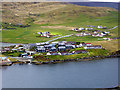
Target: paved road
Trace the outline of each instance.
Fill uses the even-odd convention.
[[[61,38],[68,37],[72,36],[74,34],[69,34],[71,35],[62,36],[48,41],[46,42],[51,42]]]
[[[108,30],[112,30],[118,27],[119,26],[116,26],[110,29]]]
[[[13,58],[20,61],[26,61],[33,60],[31,58],[27,58],[17,57],[11,57],[9,58]]]

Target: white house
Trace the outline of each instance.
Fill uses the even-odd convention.
[[[101,49],[102,48],[101,45],[96,45],[92,46],[85,46],[84,49]]]
[[[59,51],[58,55],[62,55]]]
[[[97,28],[102,29],[103,27],[102,26],[98,26]]]
[[[37,32],[37,34],[42,34],[42,32]]]
[[[105,32],[101,32],[101,36],[102,34],[103,36],[107,34]]]
[[[71,29],[74,31],[76,29]]]
[[[79,30],[85,30],[85,28],[79,28]]]
[[[84,28],[87,30],[93,30],[93,28]]]
[[[58,55],[58,53],[56,52],[49,52],[45,55]]]
[[[51,53],[49,52],[45,55],[51,55]]]
[[[106,34],[109,34],[110,32],[105,31]]]
[[[66,50],[66,47],[64,46],[59,46],[58,49],[59,51]]]
[[[93,44],[89,43],[85,43],[87,47],[88,46],[91,46]]]
[[[52,44],[58,44],[60,42],[58,41],[54,41],[56,42],[52,42]]]

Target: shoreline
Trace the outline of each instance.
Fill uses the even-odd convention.
[[[54,60],[46,62],[33,61],[29,62],[31,61],[12,61],[12,64],[28,64],[29,63],[35,65],[49,64],[57,64],[67,62],[69,62],[78,61],[76,62],[81,61],[88,61],[97,60],[109,58],[119,58],[120,56],[118,55],[110,55],[108,56],[97,56],[85,58],[77,59],[73,59],[59,60]],[[11,66],[10,64],[9,66]]]
[[[6,42],[0,42],[2,45],[2,43],[11,44],[30,44],[28,43],[18,43]]]

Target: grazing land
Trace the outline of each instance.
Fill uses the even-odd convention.
[[[118,13],[119,13],[116,9],[105,7],[91,7],[75,5],[67,3],[60,3],[54,2],[44,3],[40,2],[42,3],[1,3],[3,4],[2,11],[2,19],[3,17],[2,26],[3,29],[1,33],[2,33],[2,42],[19,43],[36,43],[45,42],[61,36],[80,33],[71,30],[72,28],[81,27],[87,28],[86,24],[87,25],[92,25],[97,26],[93,29],[103,31],[108,31],[110,32],[110,36],[107,37],[110,38],[118,37],[118,27],[114,29],[110,30],[109,29],[114,28],[112,27],[118,26]],[[96,44],[101,44],[109,50],[112,48],[114,52],[114,50],[118,50],[113,46],[117,46],[117,44],[115,40],[111,41],[99,41],[99,39],[101,37],[84,36],[86,37],[78,37],[74,35],[73,36],[61,38],[56,41],[65,41],[90,42]],[[47,32],[47,31],[51,33],[53,35],[60,35],[58,36],[49,38],[45,37],[38,37],[40,36],[36,33],[39,32]],[[108,29],[101,29],[95,28],[99,25],[106,26]],[[106,45],[107,43],[109,47],[106,47]]]

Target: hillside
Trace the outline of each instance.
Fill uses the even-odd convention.
[[[97,26],[99,25],[106,26],[109,28],[104,31],[108,31],[110,32],[110,36],[107,37],[111,38],[118,37],[118,27],[114,29],[110,30],[108,29],[114,28],[112,27],[118,26],[118,12],[116,9],[105,7],[93,7],[81,6],[68,3],[52,2],[48,2],[32,3],[34,2],[28,3],[29,2],[23,3],[12,3],[8,2],[6,3],[2,3],[2,28],[3,26],[2,35],[2,42],[19,43],[36,43],[48,41],[53,39],[59,37],[59,36],[49,38],[43,37],[38,37],[38,34],[35,33],[39,32],[43,32],[48,31],[53,35],[58,35],[62,36],[79,33],[80,32],[71,31],[72,28],[77,28],[82,27],[87,28],[86,25],[92,25]],[[99,37],[92,37],[88,36],[82,37],[78,37],[74,35],[70,37],[65,37],[57,40],[59,41],[64,40],[68,41],[72,41],[89,42],[95,44],[100,44],[106,47],[106,48],[111,51],[115,51],[118,49],[113,47],[114,43],[117,47],[117,41],[107,42],[109,41],[98,41]],[[106,44],[110,44],[109,45],[107,48],[106,46]],[[98,30],[102,30],[104,29],[100,29],[94,28]],[[25,26],[27,27],[22,27]],[[114,49],[112,50],[109,49]]]
[[[85,15],[87,17],[92,17],[90,18],[106,16],[112,11],[116,11],[115,9],[104,7],[90,7],[75,5],[70,4],[66,3],[52,2],[44,2],[32,3],[34,2],[28,3],[30,2],[25,3],[21,2],[21,3],[16,2],[10,3],[12,2],[8,2],[6,3],[2,3],[2,21],[8,23],[17,24],[19,23],[24,24],[28,24],[28,23],[33,21],[38,24],[48,24],[46,23],[55,24],[60,24],[64,22],[64,21],[71,22],[72,18],[79,18],[80,15]]]
[[[27,22],[28,20],[26,19],[30,19],[30,21],[35,20],[33,19],[37,18],[41,16],[41,14],[52,11],[56,9],[62,8],[66,6],[65,4],[61,3],[53,3],[55,2],[47,3],[48,2],[44,3],[40,2],[41,3],[28,2],[22,3],[24,2],[16,2],[10,3],[12,2],[8,2],[6,3],[2,3],[2,14],[3,22],[15,24],[22,23],[20,24],[25,24],[29,23]]]

